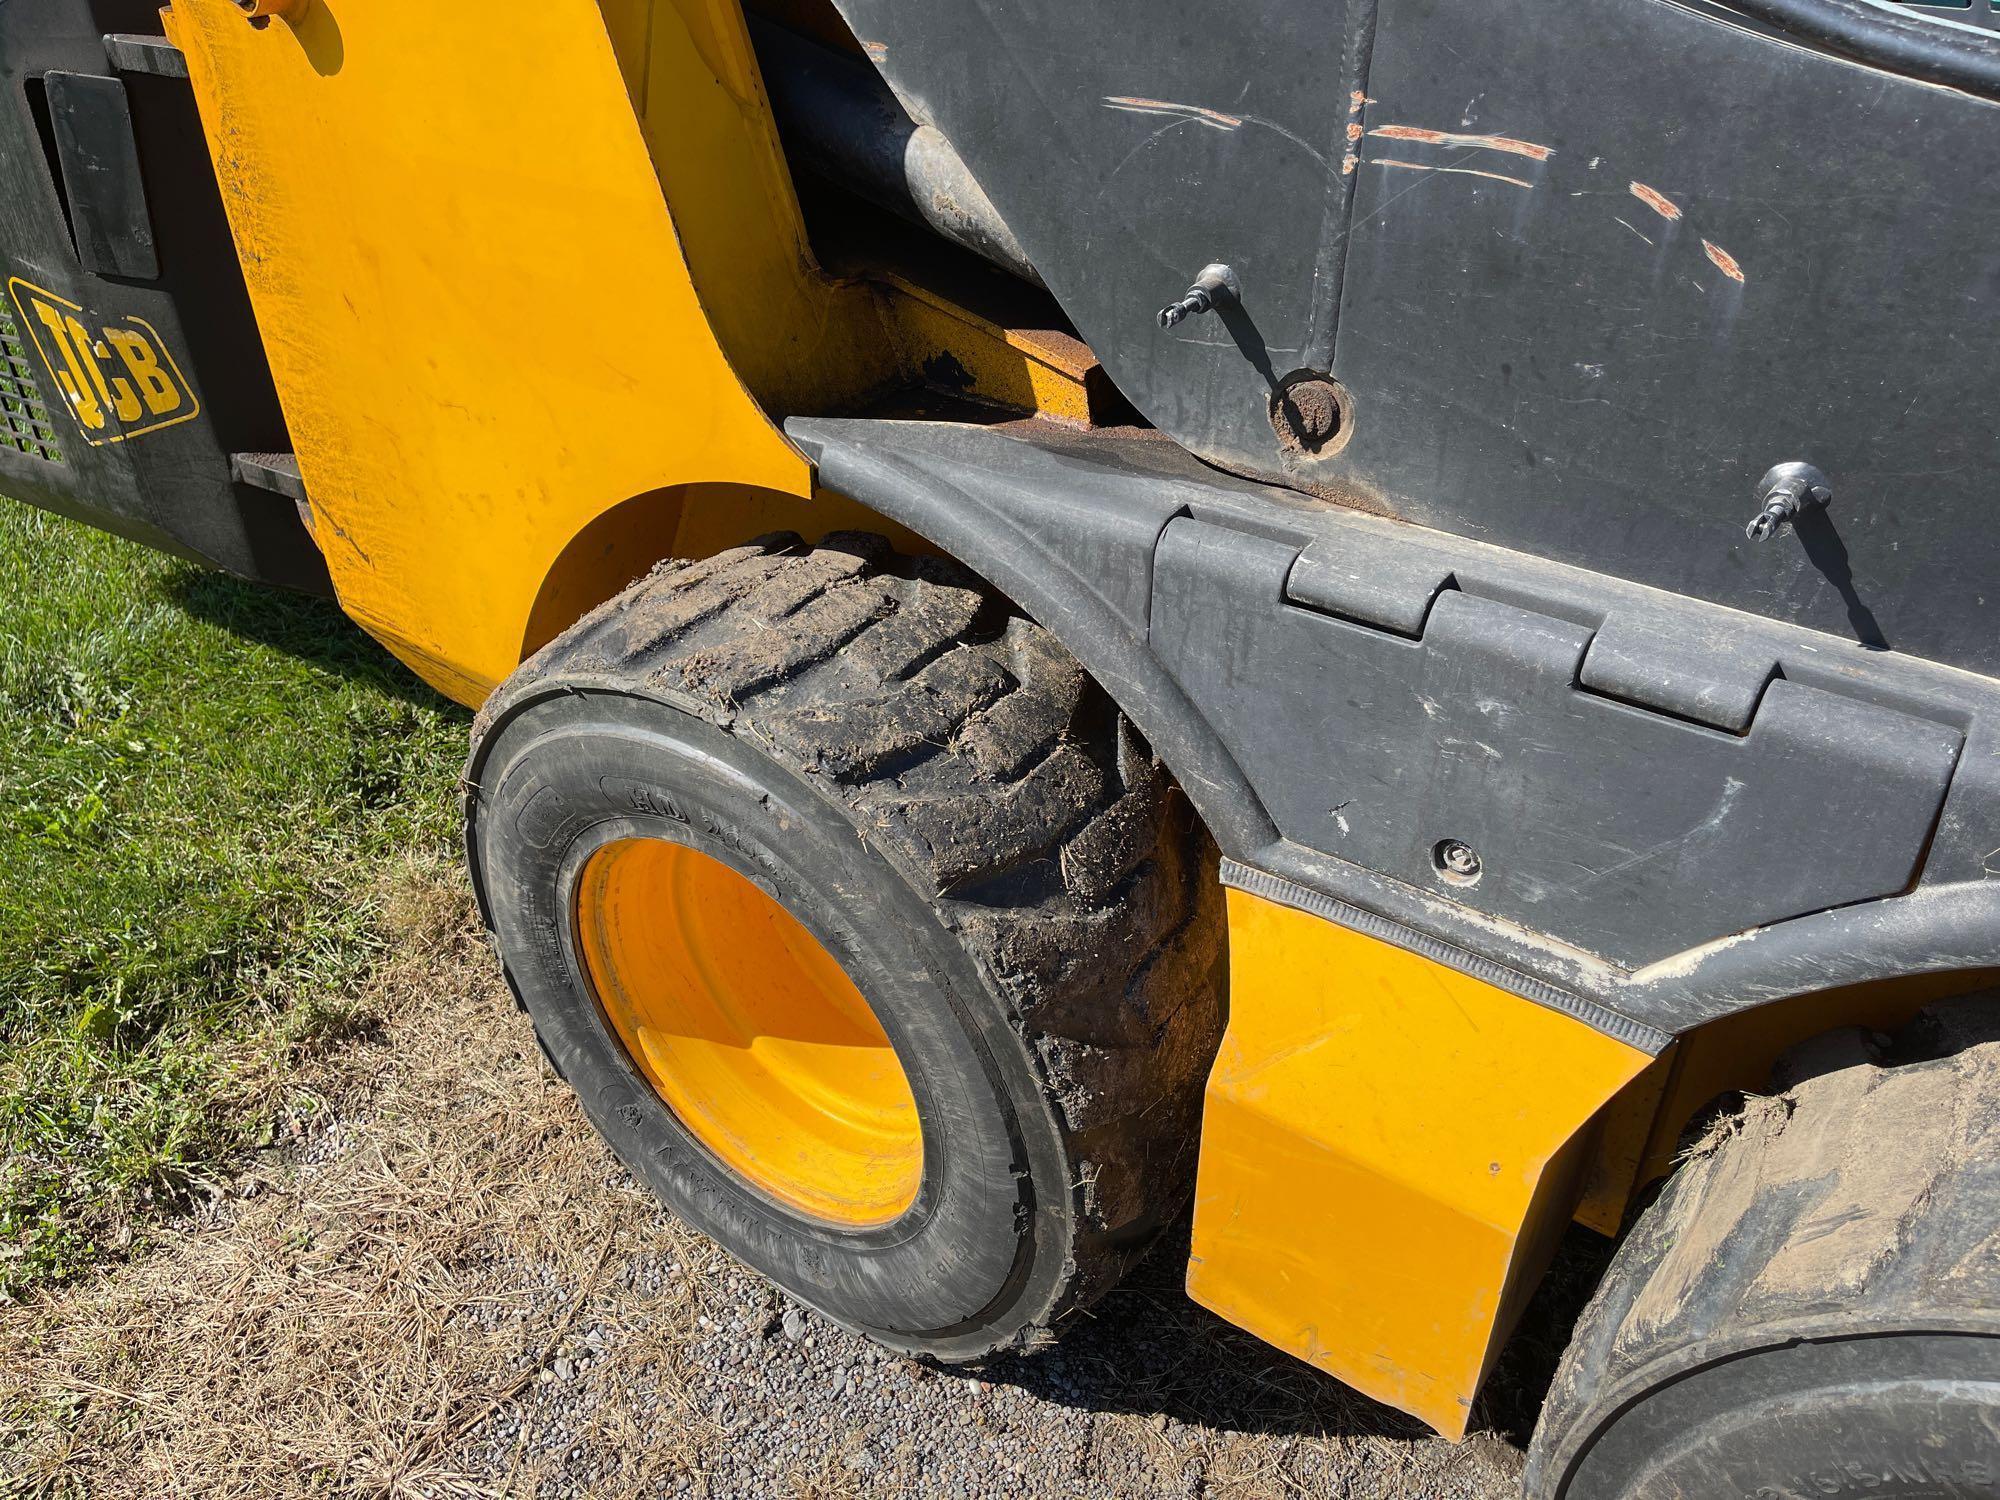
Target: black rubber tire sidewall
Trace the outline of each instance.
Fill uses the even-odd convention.
[[[1941,1497],[2000,1497],[2000,1446],[1989,1424],[1993,1404],[2000,1401],[2000,1338],[1973,1334],[1913,1331],[1871,1336],[1808,1338],[1721,1358],[1670,1378],[1646,1376],[1640,1397],[1607,1420],[1570,1460],[1565,1478],[1548,1493],[1564,1500],[1670,1500],[1687,1495],[1733,1500],[1808,1500],[1816,1496]]]
[[[528,704],[490,738],[468,820],[468,849],[488,922],[508,960],[508,977],[551,1059],[623,1162],[683,1217],[811,1306],[890,1345],[951,1359],[983,1352],[1039,1320],[1055,1297],[1072,1228],[1066,1190],[1033,1191],[1036,1182],[1060,1185],[1066,1157],[1028,1057],[972,962],[925,901],[833,804],[757,750],[691,714],[627,694],[569,692]],[[734,1176],[691,1136],[629,1061],[584,980],[574,938],[573,885],[588,854],[615,838],[667,837],[723,861],[779,900],[833,953],[870,1002],[904,1064],[924,1123],[925,1172],[915,1203],[892,1223],[856,1231],[798,1214]]]

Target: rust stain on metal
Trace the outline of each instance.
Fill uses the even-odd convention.
[[[1367,101],[1363,91],[1355,90],[1350,94],[1350,114],[1359,114]]]
[[[1343,157],[1342,169],[1343,175],[1351,175],[1359,163],[1359,159],[1355,153],[1349,152]]]
[[[1746,279],[1738,261],[1726,250],[1705,239],[1701,242],[1709,260],[1728,277],[1741,285]]]
[[[1360,140],[1364,133],[1363,127],[1357,122],[1350,122],[1346,128],[1347,137],[1350,142]]]
[[[1311,469],[1302,466],[1292,469],[1291,483],[1299,489],[1319,500],[1340,507],[1392,520],[1400,519],[1399,503],[1375,488],[1350,477],[1315,474]]]
[[[1671,222],[1681,220],[1682,212],[1678,206],[1656,189],[1637,181],[1628,183],[1631,194],[1652,209],[1663,218]]]
[[[1059,330],[1009,327],[1003,330],[1006,343],[1073,380],[1083,380],[1100,367],[1095,355],[1083,341]]]
[[[1439,166],[1389,158],[1371,158],[1370,164],[1387,167],[1436,172],[1452,175],[1463,175],[1501,182],[1524,189],[1532,189],[1535,185],[1528,180],[1478,169],[1452,166]]]
[[[1329,378],[1313,376],[1294,381],[1274,396],[1270,408],[1270,421],[1282,449],[1297,458],[1328,457],[1342,449],[1351,433],[1351,404],[1338,385]]]
[[[1232,131],[1241,127],[1245,120],[1241,117],[1196,105],[1136,96],[1104,96],[1103,103],[1108,107],[1129,112],[1174,115],[1214,128]]]
[[[888,48],[886,42],[876,41],[867,41],[862,44],[864,52],[869,59],[878,63],[885,59],[888,53]]]
[[[1468,134],[1404,125],[1385,125],[1371,130],[1367,134],[1389,139],[1504,151],[1539,161],[1547,160],[1553,153],[1553,148],[1536,143],[1498,135]]]

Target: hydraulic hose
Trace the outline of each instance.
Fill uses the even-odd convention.
[[[1727,8],[1854,61],[2000,102],[2000,32],[1931,15],[1918,15],[1892,0],[1724,0]]]
[[[936,127],[913,120],[873,67],[861,57],[848,57],[753,14],[749,25],[779,129],[792,161],[1038,285],[1041,279],[1018,242],[948,140]]]

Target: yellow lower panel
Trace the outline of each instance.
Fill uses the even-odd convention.
[[[1571,1018],[1392,945],[1238,889],[1228,892],[1232,1015],[1207,1091],[1188,1290],[1197,1301],[1261,1337],[1456,1439],[1464,1433],[1473,1396],[1570,1209],[1586,1128],[1605,1101],[1649,1063],[1648,1055]]]

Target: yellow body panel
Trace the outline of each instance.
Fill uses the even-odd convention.
[[[808,242],[738,0],[606,0],[605,9],[659,180],[672,209],[696,290],[739,376],[768,409],[790,412],[830,410],[900,382],[905,367],[884,326],[882,306],[867,283],[821,273]]]
[[[1451,1438],[1463,1435],[1472,1398],[1572,1205],[1593,1117],[1651,1058],[1571,1018],[1407,951],[1241,890],[1228,892],[1232,1015],[1207,1090],[1188,1291],[1203,1305],[1376,1398],[1418,1416]]]
[[[733,373],[697,296],[596,0],[505,0],[461,25],[396,0],[322,0],[297,29],[282,20],[254,29],[230,0],[179,0],[168,19],[188,64],[257,318],[312,505],[314,528],[345,610],[444,691],[473,703],[518,663],[539,589],[564,548],[593,518],[629,498],[692,484],[726,482],[805,497],[810,467],[773,427]],[[711,89],[711,108],[734,114],[730,96]]]
[[[913,381],[940,354],[967,379],[964,395],[1083,422],[1110,390],[1089,351],[1058,333],[1014,329],[891,274],[828,276],[809,248],[738,0],[504,0],[461,28],[385,0],[330,0],[256,28],[230,0],[179,0],[166,19],[185,54],[250,294],[313,510],[311,522],[344,609],[441,690],[474,704],[532,650],[666,555],[701,555],[771,529],[889,528],[851,501],[811,495],[809,468],[765,413],[840,410]]]

